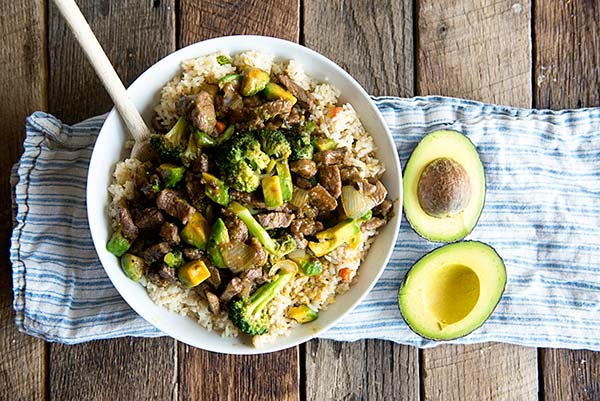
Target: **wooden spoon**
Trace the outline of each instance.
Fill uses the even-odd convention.
[[[123,84],[79,8],[74,0],[53,0],[78,42],[84,51],[88,59],[114,103],[121,117],[135,141],[132,151],[130,156],[141,160],[147,160],[152,152],[149,145],[150,131],[129,96]]]

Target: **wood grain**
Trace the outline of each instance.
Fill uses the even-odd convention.
[[[41,400],[45,399],[46,365],[45,344],[40,340],[18,333],[14,323],[14,313],[12,309],[12,292],[11,267],[8,256],[9,252],[12,216],[11,207],[11,191],[9,187],[9,179],[12,164],[16,162],[22,151],[25,117],[33,111],[46,108],[46,59],[45,8],[43,0],[17,0],[10,2],[0,2],[0,96],[3,100],[0,110],[0,121],[2,121],[2,146],[0,146],[0,351],[0,400]]]
[[[420,95],[440,94],[526,107],[531,105],[531,53],[529,29],[530,7],[527,2],[499,1],[490,2],[477,0],[440,2],[432,0],[424,0],[419,3],[418,14],[418,38],[417,87]],[[536,349],[499,344],[482,344],[471,346],[443,346],[429,350],[423,350],[421,371],[423,400],[538,400]]]
[[[180,19],[179,42],[181,47],[206,39],[221,36],[247,34],[271,36],[280,38],[295,42],[299,41],[299,9],[300,5],[299,0],[267,1],[257,0],[204,0],[200,1],[190,0],[180,0]],[[249,43],[249,49],[253,45]]]
[[[555,109],[600,106],[600,19],[600,7],[596,1],[568,2],[544,2],[536,2],[534,17],[534,86],[535,106],[539,108],[551,108]],[[582,350],[541,349],[540,354],[542,393],[545,400],[600,400],[600,353]]]
[[[283,351],[257,356],[243,356],[221,355],[189,347],[184,344],[179,344],[181,385],[179,400],[262,400],[300,400],[298,347],[294,347]],[[180,45],[184,46],[208,38],[230,34],[258,34],[283,38],[296,42],[299,37],[299,2],[288,0],[253,1],[231,0],[224,1],[208,0],[199,2],[192,0],[180,0]],[[250,42],[247,47],[253,48]]]
[[[332,1],[324,2],[313,0],[304,2],[304,44],[330,58],[351,74],[372,95],[412,96],[414,92],[413,55],[412,5],[411,1]],[[305,391],[307,400],[419,400],[419,382],[418,349],[378,340],[369,340],[350,343],[340,343],[324,340],[313,340],[305,346]]]
[[[171,338],[155,339],[122,339],[93,342],[76,346],[52,345],[50,352],[50,395],[52,400],[141,400],[172,399],[176,391],[176,343]],[[175,0],[163,0],[154,3],[142,0],[107,1],[79,0],[78,3],[121,78],[127,85],[146,68],[175,49]],[[49,61],[50,67],[49,104],[51,112],[65,121],[72,122],[107,111],[112,105],[107,95],[86,59],[54,7],[49,8]]]

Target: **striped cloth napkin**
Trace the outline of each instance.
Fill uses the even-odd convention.
[[[487,182],[487,200],[479,224],[468,238],[490,243],[505,260],[508,276],[506,290],[495,312],[482,327],[470,335],[451,342],[460,344],[496,341],[529,346],[600,350],[600,210],[600,108],[553,112],[513,108],[443,97],[421,97],[410,99],[374,97],[394,137],[401,163],[405,164],[413,148],[426,133],[436,129],[447,128],[465,133],[476,145],[485,167]],[[105,116],[96,117],[70,127],[48,114],[37,112],[28,118],[24,153],[12,176],[15,189],[15,218],[11,252],[16,323],[21,331],[51,341],[70,343],[123,336],[158,336],[164,335],[133,312],[115,290],[97,259],[88,229],[85,207],[85,189],[88,163],[95,137]],[[378,338],[421,347],[437,345],[412,333],[401,318],[397,304],[398,286],[409,267],[424,254],[437,246],[418,237],[403,220],[393,255],[381,278],[366,299],[350,314],[321,337],[349,341],[365,338]]]

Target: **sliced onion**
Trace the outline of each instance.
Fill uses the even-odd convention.
[[[272,276],[276,274],[280,271],[283,273],[296,273],[298,270],[298,265],[294,262],[293,261],[288,259],[284,259],[274,264],[269,271],[269,276]]]
[[[302,208],[308,203],[309,197],[309,191],[306,190],[298,187],[294,187],[294,191],[293,192],[292,197],[289,202],[294,206],[298,208]]]
[[[287,258],[292,260],[295,261],[300,260],[306,256],[306,252],[305,249],[297,248],[295,250],[286,255]]]
[[[376,203],[374,199],[366,195],[352,186],[349,185],[342,187],[341,199],[342,206],[346,215],[351,218],[358,218],[362,216],[374,207]]]
[[[253,264],[255,256],[255,251],[252,247],[240,242],[229,242],[220,246],[220,247],[225,265],[234,273],[236,273],[253,268]]]

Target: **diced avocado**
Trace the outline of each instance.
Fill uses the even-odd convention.
[[[212,175],[203,171],[202,176],[202,180],[205,185],[205,193],[210,199],[219,204],[226,207],[229,203],[229,195],[228,188],[223,181]]]
[[[313,310],[306,304],[301,305],[289,308],[289,317],[295,320],[299,323],[307,323],[316,320],[318,317],[318,312]]]
[[[248,68],[243,72],[242,83],[240,88],[240,92],[242,96],[252,96],[263,90],[269,82],[270,78],[269,73],[263,70],[256,68]]]
[[[273,82],[269,82],[265,87],[262,92],[262,93],[267,100],[287,99],[291,101],[293,106],[298,100],[288,91],[281,86]]]
[[[337,144],[335,140],[331,138],[317,138],[313,140],[313,144],[317,152],[321,151],[332,150],[336,149],[337,148]]]
[[[181,232],[181,238],[187,243],[201,250],[205,250],[210,227],[208,222],[202,214],[198,212],[193,214],[190,220],[185,226]]]
[[[282,196],[283,201],[286,202],[291,200],[293,193],[293,186],[292,179],[289,167],[287,161],[280,161],[276,163],[277,175],[279,178],[281,188]]]
[[[178,184],[183,178],[185,172],[185,168],[180,166],[176,166],[172,164],[168,163],[162,163],[157,169],[157,173],[161,178],[167,188],[172,188]]]
[[[226,266],[220,249],[220,245],[229,242],[229,237],[227,228],[221,218],[218,218],[214,224],[212,228],[211,233],[208,239],[207,248],[207,253],[209,257],[215,266],[219,268],[225,268]]]
[[[216,145],[217,144],[216,140],[203,131],[197,129],[192,132],[192,133],[196,138],[197,145],[200,147],[211,147]]]
[[[239,74],[228,74],[220,79],[218,82],[219,89],[223,89],[224,86],[229,83],[237,80],[241,80],[243,75]]]
[[[200,260],[195,260],[190,262],[189,262],[179,268],[177,272],[179,280],[187,287],[190,288],[194,287],[198,285],[210,277],[210,273],[204,261]]]
[[[113,234],[107,244],[106,249],[111,253],[119,257],[126,253],[129,249],[131,247],[131,243],[122,235],[122,230],[120,226]]]
[[[121,257],[120,262],[122,269],[127,277],[136,282],[140,280],[144,273],[145,267],[145,261],[140,257],[127,253]]]
[[[473,241],[464,241],[443,246],[432,251],[424,256],[414,264],[405,277],[399,291],[399,305],[403,318],[412,330],[423,337],[435,340],[450,340],[465,336],[480,327],[492,313],[500,300],[505,288],[507,277],[504,262],[492,247],[484,243]]]
[[[360,242],[360,225],[354,220],[347,220],[333,227],[315,234],[319,242],[315,242],[309,241],[308,246],[313,253],[318,257],[320,257],[330,252],[339,246],[345,244],[354,249],[357,247]]]
[[[432,132],[424,137],[413,151],[406,165],[403,180],[404,208],[407,220],[417,233],[428,240],[438,242],[452,242],[462,239],[473,230],[482,212],[486,191],[485,172],[475,146],[466,136],[456,131],[441,130]]]
[[[264,177],[261,182],[262,189],[266,206],[271,207],[277,207],[283,205],[283,197],[281,184],[278,176],[270,176],[268,177]]]

